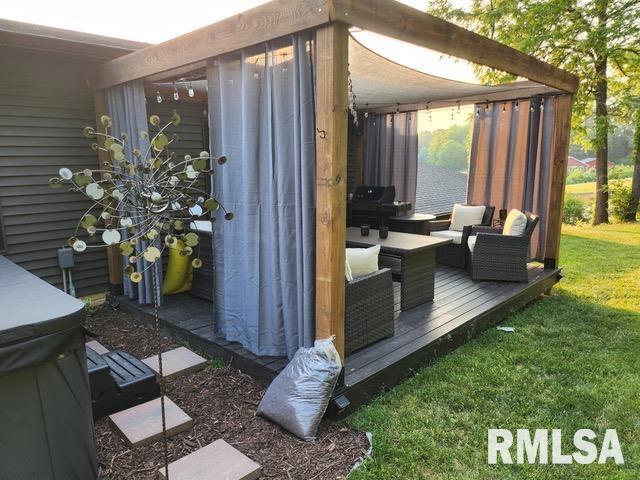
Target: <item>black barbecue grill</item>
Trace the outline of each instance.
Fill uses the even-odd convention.
[[[348,203],[348,208],[347,221],[349,226],[359,226],[363,224],[367,224],[376,229],[381,225],[388,225],[388,219],[392,216],[404,216],[412,210],[412,204],[407,202],[395,202],[395,186],[376,186],[360,185],[355,189],[351,199]]]

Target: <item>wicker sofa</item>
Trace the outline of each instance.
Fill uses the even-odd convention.
[[[479,226],[472,228],[471,237],[477,236],[468,240],[468,249],[470,254],[469,269],[472,280],[490,280],[524,282],[528,282],[527,267],[531,237],[539,221],[539,217],[529,212],[524,211],[527,221],[524,233],[519,236],[502,234],[502,229]]]
[[[438,247],[436,251],[436,261],[440,264],[458,268],[466,268],[468,255],[467,252],[467,241],[471,233],[473,225],[468,225],[463,228],[460,243],[456,242]],[[428,236],[435,232],[450,232],[451,220],[429,221]],[[485,211],[480,225],[485,226],[491,226],[494,214],[495,207],[491,206],[485,206]]]
[[[357,277],[350,281],[346,281],[345,322],[345,355],[371,344],[377,341],[394,335],[394,308],[393,285],[391,270],[386,267],[375,272]]]

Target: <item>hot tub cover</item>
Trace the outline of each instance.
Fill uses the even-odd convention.
[[[0,255],[0,376],[22,368],[31,367],[42,363],[63,349],[82,340],[78,335],[78,328],[82,323],[84,316],[83,310],[84,306],[83,302],[68,295],[8,260]]]

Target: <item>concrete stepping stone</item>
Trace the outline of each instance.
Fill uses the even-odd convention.
[[[109,350],[97,341],[96,340],[92,340],[88,342],[87,341],[85,345],[93,350],[100,355],[102,355],[109,352]]]
[[[110,421],[119,432],[129,447],[135,447],[152,443],[162,438],[161,406],[160,397],[150,401],[113,414],[109,416]],[[172,436],[191,428],[193,424],[193,420],[171,400],[165,397],[165,405],[167,436]]]
[[[180,459],[169,464],[169,476],[171,480],[254,480],[260,477],[261,466],[221,439],[220,439]],[[159,469],[160,478],[165,479],[165,469]]]
[[[162,354],[164,379],[170,379],[182,375],[200,370],[206,367],[208,363],[206,359],[184,347],[180,347],[166,352]],[[159,369],[158,362],[158,356],[156,355],[141,360],[158,374]]]

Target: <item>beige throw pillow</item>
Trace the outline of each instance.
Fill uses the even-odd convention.
[[[369,248],[346,248],[346,263],[348,263],[348,268],[351,273],[352,279],[374,272],[378,270],[378,258],[381,246],[377,245]]]
[[[527,218],[525,214],[518,210],[512,209],[509,213],[505,221],[503,229],[503,234],[513,236],[522,236],[526,230],[527,222]]]
[[[480,225],[486,208],[483,206],[467,206],[459,204],[454,204],[451,220],[450,230],[462,231],[464,226],[475,225]]]
[[[345,258],[345,277],[347,281],[352,281],[353,279],[353,275],[350,266],[348,258],[349,257]]]

